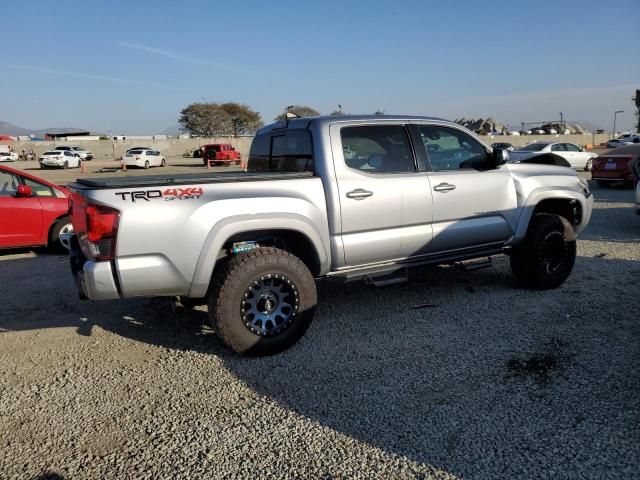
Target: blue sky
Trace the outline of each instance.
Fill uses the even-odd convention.
[[[0,119],[28,128],[63,126],[136,134],[159,132],[176,123],[181,108],[194,101],[239,101],[256,109],[267,123],[288,104],[307,104],[326,114],[341,105],[349,113],[370,113],[378,109],[391,113],[436,115],[444,118],[490,116],[507,123],[557,119],[561,110],[567,119],[585,119],[610,129],[614,110],[626,110],[618,118],[618,126],[628,130],[634,122],[632,96],[640,84],[638,0],[600,1],[446,1],[408,0],[332,1],[171,1],[56,1],[13,2],[3,9],[4,66],[0,81]]]

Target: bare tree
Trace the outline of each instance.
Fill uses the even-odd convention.
[[[294,105],[287,108],[285,112],[275,117],[275,120],[286,120],[286,113],[292,113],[300,117],[311,117],[321,115],[318,111],[308,106]]]

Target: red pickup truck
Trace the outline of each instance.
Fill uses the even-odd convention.
[[[221,165],[228,166],[234,163],[238,166],[241,162],[241,155],[231,144],[209,144],[200,146],[203,163],[206,167],[208,161],[213,165]]]

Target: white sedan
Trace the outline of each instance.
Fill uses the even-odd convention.
[[[596,153],[586,151],[575,144],[562,142],[535,142],[519,148],[510,154],[510,158],[517,159],[519,155],[528,154],[533,152],[540,153],[547,153],[551,152],[564,158],[570,164],[572,168],[586,171],[590,170],[593,159],[598,156]]]
[[[615,139],[610,140],[605,144],[609,148],[616,148],[621,146],[628,145],[636,143],[640,143],[640,134],[625,134]]]
[[[10,152],[4,151],[0,153],[0,162],[13,162],[18,160],[19,158],[18,154],[14,152]]]
[[[39,162],[42,169],[50,167],[65,168],[75,168],[80,167],[81,161],[80,157],[74,152],[67,150],[53,150],[43,153],[39,158]]]
[[[166,158],[157,151],[149,149],[135,149],[131,150],[128,150],[122,158],[123,162],[127,167],[134,166],[146,169],[153,166],[157,166],[164,167],[166,164]]]

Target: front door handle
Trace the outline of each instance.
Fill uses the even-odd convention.
[[[373,195],[373,192],[359,188],[354,190],[347,193],[346,196],[349,198],[358,200],[362,200]]]
[[[453,190],[457,187],[456,186],[451,184],[446,183],[442,183],[433,187],[433,191],[443,192],[445,193],[449,191]]]

